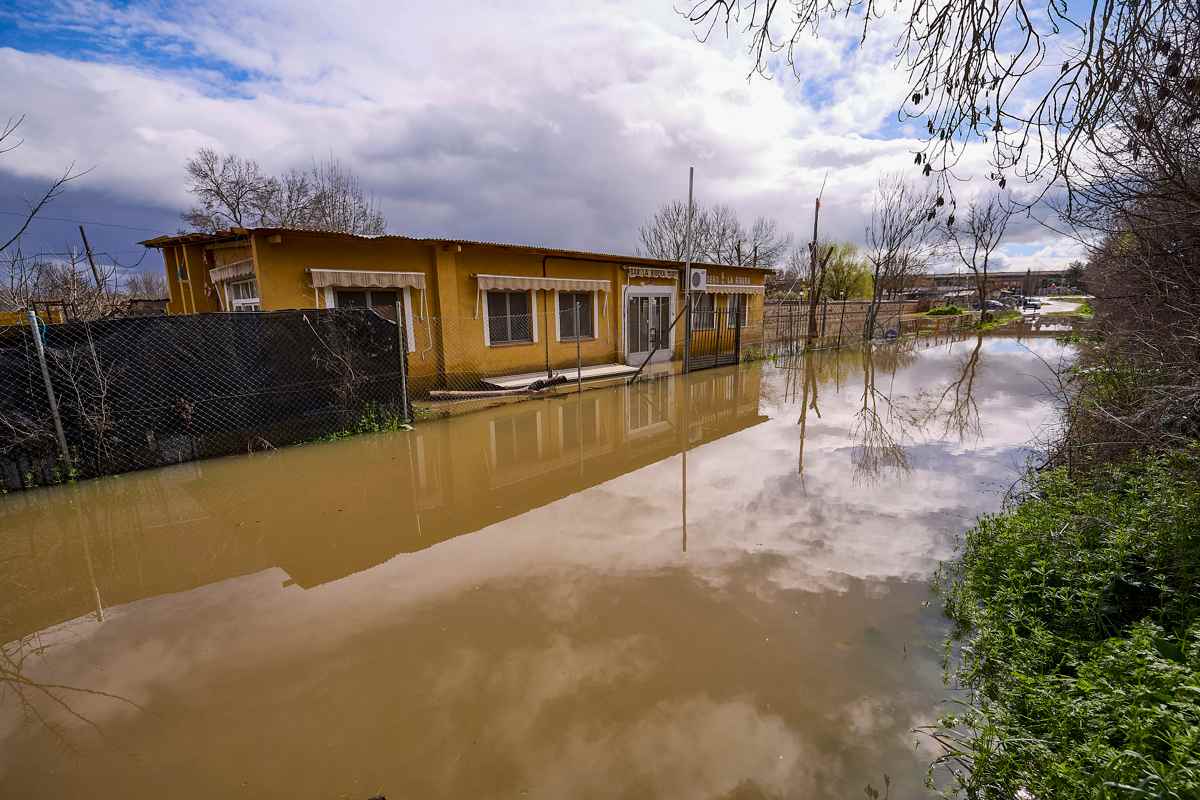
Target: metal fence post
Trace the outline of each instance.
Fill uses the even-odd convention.
[[[734,335],[735,339],[734,345],[735,359],[735,364],[740,364],[741,336],[741,316],[742,304],[745,300],[746,296],[742,295],[736,310],[735,329]]]
[[[575,323],[574,330],[577,348],[577,393],[581,395],[582,389],[581,341],[580,320],[580,303],[577,298],[574,309]],[[595,298],[593,298],[593,303],[595,302]]]
[[[68,468],[72,468],[72,462],[61,420],[59,409],[48,366],[38,318],[32,309],[28,309],[27,313],[30,327],[35,341],[35,346],[47,395],[61,456]]]
[[[397,348],[401,382],[403,418],[404,424],[411,424],[412,419],[410,401],[407,382],[407,340],[406,321],[402,301],[398,298],[395,304],[395,309],[397,328]]]

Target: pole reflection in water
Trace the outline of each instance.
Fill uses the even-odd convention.
[[[750,364],[506,405],[381,435],[210,461],[0,497],[0,795],[124,798],[255,796],[769,796],[848,797],[889,774],[899,796],[919,796],[930,751],[914,744],[911,729],[933,719],[945,701],[938,650],[945,623],[928,601],[927,578],[974,516],[995,506],[1033,427],[1053,413],[1038,380],[1041,361],[1006,339],[809,354],[775,364]],[[1029,343],[1053,362],[1060,346],[1047,339]],[[862,484],[865,463],[881,464],[868,491]],[[864,454],[882,442],[902,455]]]

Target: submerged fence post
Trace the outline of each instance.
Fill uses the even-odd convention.
[[[577,348],[577,393],[581,394],[582,388],[581,340],[580,319],[580,301],[577,299],[575,303],[574,312],[574,330]],[[593,304],[596,299],[593,298]]]
[[[27,309],[28,320],[34,339],[44,383],[46,389],[51,413],[61,456],[68,469],[72,468],[72,463],[63,428],[56,396],[48,367],[38,319],[33,309]]]
[[[746,296],[742,295],[737,307],[735,321],[734,342],[735,364],[740,364],[741,341],[741,304],[746,301]]]
[[[402,301],[398,298],[395,304],[395,312],[397,324],[397,349],[400,371],[404,424],[411,424],[412,419],[407,380],[407,341],[406,320]]]

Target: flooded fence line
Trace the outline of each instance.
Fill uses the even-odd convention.
[[[126,318],[0,328],[0,489],[17,489],[79,477],[92,477],[297,443],[343,432],[382,429],[412,418],[405,389],[406,356],[396,324],[368,310],[343,309]]]
[[[940,335],[970,330],[978,321],[978,313],[941,317],[919,316],[917,301],[898,300],[880,302],[871,321],[870,301],[860,300],[836,301],[826,300],[816,306],[810,315],[816,322],[810,349],[830,349],[871,340],[920,335]],[[789,355],[809,346],[810,309],[807,303],[799,301],[768,301],[764,310],[760,340],[764,356]]]

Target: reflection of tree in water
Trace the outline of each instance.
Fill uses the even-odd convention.
[[[63,748],[73,752],[77,750],[68,739],[63,725],[55,722],[41,707],[48,704],[87,726],[100,736],[105,736],[99,725],[72,707],[70,700],[73,696],[101,697],[127,704],[139,710],[145,709],[133,700],[103,691],[34,680],[27,675],[27,662],[32,658],[43,658],[52,645],[44,644],[39,634],[33,634],[0,646],[0,710],[10,703],[15,703],[23,720],[43,725]]]
[[[940,423],[942,437],[955,436],[961,441],[969,437],[978,438],[981,434],[981,422],[979,408],[974,395],[975,384],[984,336],[978,335],[971,351],[961,364],[953,379],[939,394],[925,393],[917,395],[908,414],[909,420],[916,426],[927,431]]]
[[[903,418],[893,414],[890,397],[876,387],[877,368],[875,348],[868,345],[862,349],[863,379],[862,407],[855,415],[852,436],[855,443],[852,455],[855,478],[865,482],[878,481],[888,469],[900,473],[908,473],[910,466],[899,437],[903,435]],[[893,377],[897,368],[915,357],[908,349],[895,347],[880,348],[880,361]],[[890,426],[897,427],[900,436],[893,434]]]
[[[819,381],[814,365],[814,354],[810,351],[804,355],[804,363],[803,367],[800,416],[798,422],[800,429],[800,437],[798,459],[798,473],[803,477],[804,461],[804,447],[807,431],[807,419],[810,408],[820,419],[820,410],[818,404],[818,391]]]

